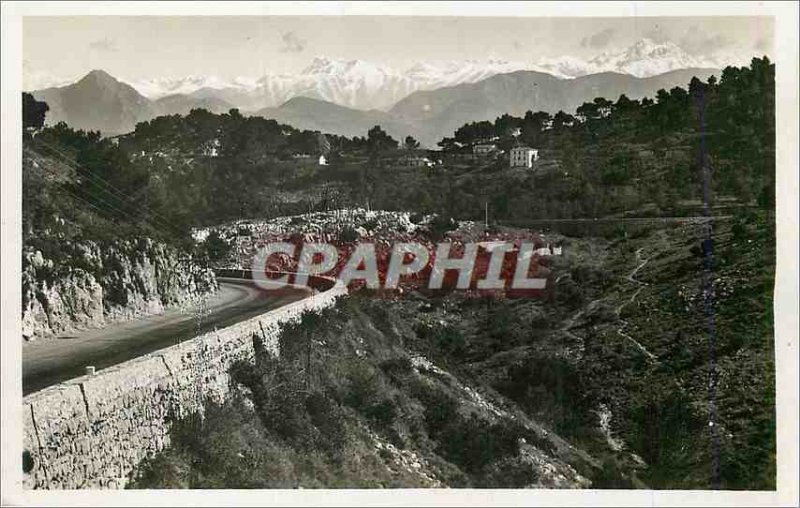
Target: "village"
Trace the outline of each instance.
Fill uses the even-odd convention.
[[[457,150],[435,149],[421,149],[416,142],[409,136],[403,146],[381,152],[380,157],[382,163],[391,166],[434,169],[442,166],[447,159],[465,163],[472,163],[488,165],[499,162],[505,162],[509,168],[522,168],[531,170],[535,169],[535,162],[539,160],[539,150],[518,144],[506,150],[498,145],[499,137],[494,137],[477,140],[473,143],[464,144],[456,142],[454,146]],[[314,154],[298,152],[291,154],[294,160],[321,166],[328,166],[343,158],[353,155],[332,149],[324,134],[320,134],[319,153]],[[215,151],[212,156],[216,156]]]

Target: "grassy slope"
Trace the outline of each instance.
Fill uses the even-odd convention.
[[[710,280],[713,291],[712,319],[716,337],[711,341],[703,299],[703,261],[700,243],[704,234],[701,226],[684,226],[656,231],[642,238],[628,241],[613,263],[631,270],[641,265],[632,280],[626,280],[607,298],[613,312],[596,324],[584,321],[580,334],[585,337],[585,353],[580,370],[599,399],[611,406],[620,435],[649,465],[639,476],[648,484],[658,488],[707,488],[711,483],[715,452],[709,428],[711,394],[708,381],[713,348],[717,379],[715,399],[721,485],[725,488],[774,489],[775,476],[774,379],[772,292],[774,277],[774,230],[764,217],[752,217],[750,222],[716,224],[713,231],[714,259]]]

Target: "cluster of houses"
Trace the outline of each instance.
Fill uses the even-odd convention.
[[[436,162],[432,160],[427,157],[418,155],[408,155],[398,159],[396,163],[401,166],[412,167],[426,167],[431,168],[435,166]]]
[[[525,146],[519,146],[509,149],[509,166],[512,168],[533,168],[534,163],[539,157],[538,150]],[[501,153],[496,144],[490,143],[482,143],[473,145],[473,155],[480,158],[485,157],[491,157]]]
[[[535,163],[539,158],[539,150],[525,146],[517,146],[511,148],[508,152],[509,167],[514,168],[523,168],[532,169]],[[409,167],[423,167],[432,168],[441,163],[441,160],[437,161],[433,160],[427,156],[420,150],[405,154],[394,160],[395,165]],[[495,143],[487,142],[482,143],[477,143],[472,146],[472,157],[479,159],[485,159],[494,158],[507,152],[500,149]],[[328,165],[328,157],[326,154],[318,155],[318,166],[324,166]],[[309,154],[293,154],[294,159],[308,159],[312,158]]]
[[[304,153],[294,153],[292,156],[293,159],[298,160],[308,160],[312,159],[311,155]],[[317,159],[318,165],[323,166],[328,165],[328,157],[324,154],[322,154],[317,157],[313,157]]]

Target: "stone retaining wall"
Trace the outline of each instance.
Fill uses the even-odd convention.
[[[105,369],[93,375],[74,379],[29,395],[23,399],[24,445],[23,467],[25,471],[23,485],[30,489],[122,488],[139,462],[169,445],[171,419],[199,410],[205,398],[223,401],[229,392],[228,368],[236,361],[253,358],[252,334],[264,330],[268,347],[277,353],[277,339],[282,323],[298,318],[303,312],[319,310],[332,305],[337,297],[346,294],[346,288],[336,285],[331,289],[239,323]]]

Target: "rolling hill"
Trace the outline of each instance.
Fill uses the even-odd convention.
[[[224,113],[235,107],[231,103],[219,98],[213,97],[199,97],[191,95],[177,94],[173,94],[157,99],[154,103],[159,115],[169,115],[176,114],[183,115],[187,114],[193,109],[205,109],[215,114]]]
[[[377,110],[366,111],[349,108],[321,100],[304,97],[296,97],[275,108],[264,108],[253,113],[253,115],[273,119],[281,123],[289,124],[298,129],[316,130],[348,136],[365,136],[368,130],[374,126],[379,125],[392,136],[396,139],[401,139],[410,134],[414,135],[419,131],[418,127],[397,119],[393,115]]]

